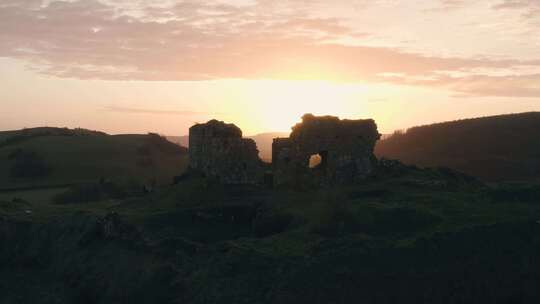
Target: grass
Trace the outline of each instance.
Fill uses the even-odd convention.
[[[25,201],[32,202],[38,204],[46,204],[51,203],[54,196],[67,190],[67,188],[56,188],[54,189],[42,189],[34,190],[18,191],[6,192],[0,193],[0,200],[5,201],[12,201],[17,199],[21,199]]]
[[[130,135],[125,136],[37,137],[0,149],[0,167],[9,168],[5,156],[15,148],[37,150],[54,169],[53,175],[39,181],[14,181],[5,176],[0,185],[6,187],[36,185],[77,184],[69,187],[0,192],[0,256],[6,263],[0,269],[0,301],[27,303],[36,302],[35,294],[42,294],[52,303],[326,303],[375,302],[392,290],[397,294],[403,290],[399,303],[418,303],[416,296],[434,296],[433,304],[451,298],[457,293],[472,302],[466,287],[481,282],[501,300],[492,302],[515,303],[507,300],[525,286],[538,286],[526,280],[536,277],[540,270],[536,257],[540,251],[536,221],[540,220],[540,183],[486,185],[447,170],[406,168],[382,174],[357,185],[299,191],[285,188],[273,189],[220,185],[200,177],[192,177],[174,185],[170,184],[171,176],[180,174],[187,163],[185,155],[176,155],[157,150],[143,153],[155,157],[154,167],[139,167],[140,147],[148,143],[147,136]],[[149,193],[130,191],[130,179],[135,176],[140,180],[159,178],[156,189]],[[78,199],[87,192],[78,190],[96,186],[103,192],[92,200]],[[97,181],[104,176],[119,189],[120,196],[100,188],[108,183]],[[119,222],[102,222],[111,215],[118,216]],[[27,301],[19,301],[21,293],[29,296]],[[58,197],[64,197],[63,205],[58,203]],[[386,303],[395,303],[397,299],[389,299]],[[374,293],[374,298],[361,298]]]
[[[149,135],[119,135],[113,136],[90,135],[86,136],[41,136],[33,138],[0,148],[0,188],[25,187],[95,182],[101,178],[112,179],[137,179],[141,182],[148,182],[154,180],[160,184],[167,184],[172,182],[172,178],[184,171],[187,165],[187,153],[166,153],[156,150],[151,150],[149,155],[141,155],[140,148],[148,144]],[[13,179],[9,174],[13,161],[8,159],[9,154],[18,149],[36,152],[52,170],[50,175],[46,177],[33,179]],[[151,162],[145,164],[140,161],[144,158],[152,158]]]
[[[203,179],[192,179],[175,186],[162,186],[154,193],[119,199],[104,197],[102,201],[67,205],[54,204],[53,198],[66,192],[66,188],[0,193],[0,201],[11,201],[16,198],[23,200],[44,220],[60,217],[67,213],[88,212],[95,214],[103,214],[113,211],[121,213],[130,221],[139,225],[149,224],[150,228],[169,225],[178,226],[181,221],[188,221],[180,226],[188,230],[214,222],[211,216],[198,222],[185,218],[196,212],[212,214],[216,212],[223,213],[235,206],[245,206],[257,212],[263,210],[268,216],[258,216],[265,221],[274,221],[288,227],[282,233],[285,237],[289,232],[316,233],[325,237],[324,227],[335,229],[342,224],[341,232],[327,232],[333,235],[368,235],[401,239],[412,238],[445,231],[455,231],[474,226],[531,219],[540,219],[540,203],[533,200],[517,201],[503,197],[494,199],[500,192],[499,188],[466,189],[447,191],[425,188],[419,189],[399,178],[380,181],[372,181],[359,186],[299,192],[284,189],[278,190],[235,190],[208,182]],[[516,186],[514,191],[526,191],[525,195],[539,188]],[[240,228],[250,230],[253,223],[249,222]],[[504,186],[505,194],[510,186]]]

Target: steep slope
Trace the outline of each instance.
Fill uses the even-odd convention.
[[[422,166],[445,166],[489,180],[527,179],[540,177],[540,112],[525,113],[462,120],[415,127],[401,133],[397,133],[378,143],[376,150],[377,156],[401,160],[406,163]]]

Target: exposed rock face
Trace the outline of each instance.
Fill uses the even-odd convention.
[[[257,184],[262,183],[264,174],[263,165],[258,155],[258,150],[254,140],[242,138],[242,132],[238,127],[233,124],[228,124],[216,120],[212,120],[205,124],[198,124],[190,128],[189,141],[190,169],[201,172],[209,177],[215,178],[225,184]]]
[[[311,114],[303,115],[303,121],[292,128],[292,132],[289,138],[276,138],[273,143],[273,168],[275,185],[292,184],[302,183],[306,181],[321,185],[344,184],[358,182],[370,174],[375,167],[376,159],[373,152],[376,141],[380,138],[375,122],[371,120],[341,120],[337,117],[329,116],[316,117]],[[310,169],[310,158],[317,154],[320,158],[320,165]]]

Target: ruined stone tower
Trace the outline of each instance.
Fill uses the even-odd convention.
[[[337,117],[329,116],[317,117],[311,114],[303,115],[303,121],[292,128],[292,132],[289,138],[276,138],[273,143],[273,163],[274,185],[295,184],[308,182],[322,185],[343,184],[359,182],[373,171],[376,160],[373,152],[376,142],[380,137],[375,122],[371,120],[341,120]],[[310,159],[316,155],[320,161],[317,166],[310,167]]]
[[[202,172],[205,176],[214,178],[225,184],[257,184],[268,183],[268,176],[274,185],[298,185],[302,184],[321,185],[347,184],[361,181],[373,171],[376,161],[373,151],[376,142],[380,137],[374,120],[341,120],[337,117],[329,116],[316,117],[310,114],[305,114],[302,122],[293,127],[289,138],[276,138],[273,142],[272,172],[268,172],[264,164],[259,157],[255,140],[242,138],[242,131],[235,125],[213,120],[205,124],[198,124],[190,128],[189,145],[191,170]],[[310,166],[310,160],[316,157],[320,162],[316,165]]]
[[[214,178],[225,184],[257,184],[262,182],[264,173],[262,161],[259,158],[255,140],[242,138],[242,132],[238,127],[233,124],[227,124],[221,121],[212,120],[204,124],[198,124],[190,128],[189,133],[189,143],[190,169],[201,172],[208,177]]]

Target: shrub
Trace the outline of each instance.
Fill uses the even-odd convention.
[[[153,158],[151,157],[141,157],[136,160],[136,166],[140,168],[150,168],[155,166],[155,162]]]
[[[100,184],[101,190],[107,197],[114,199],[122,199],[128,196],[129,189],[128,186],[123,186],[116,183],[110,182],[105,182]]]
[[[437,224],[441,221],[441,218],[429,212],[412,208],[401,207],[396,208],[373,209],[374,221],[363,228],[369,233],[379,235],[403,235],[415,233],[426,229]]]
[[[103,196],[103,194],[98,184],[85,184],[83,185],[79,185],[72,187],[65,192],[59,194],[54,197],[53,201],[58,204],[67,204],[86,203],[101,200]]]
[[[58,204],[67,204],[88,203],[110,198],[115,199],[121,199],[127,197],[128,193],[124,188],[117,184],[110,182],[104,182],[102,183],[96,183],[77,185],[72,187],[66,191],[57,195],[53,199],[53,201]]]
[[[488,190],[484,194],[493,202],[513,202],[536,203],[540,203],[540,186],[534,185],[522,185],[504,184]]]
[[[10,170],[10,176],[13,178],[38,178],[48,176],[52,170],[38,154],[32,151],[25,151],[21,149],[18,149],[9,154],[8,158],[15,161]]]
[[[256,237],[265,237],[281,233],[287,230],[291,225],[293,221],[293,217],[289,214],[283,213],[282,211],[263,207],[258,210],[256,215],[252,223],[252,228],[253,232]]]
[[[355,215],[352,206],[350,202],[346,200],[331,199],[331,200],[325,202],[323,207],[320,213],[312,224],[311,231],[325,236],[334,236],[357,232],[359,224],[358,219]]]
[[[403,207],[395,208],[386,208],[371,206],[354,206],[350,201],[344,200],[332,200],[325,202],[321,212],[311,226],[311,231],[324,236],[336,236],[360,233],[375,235],[406,235],[415,233],[424,230],[437,224],[441,221],[441,218],[426,211]]]

